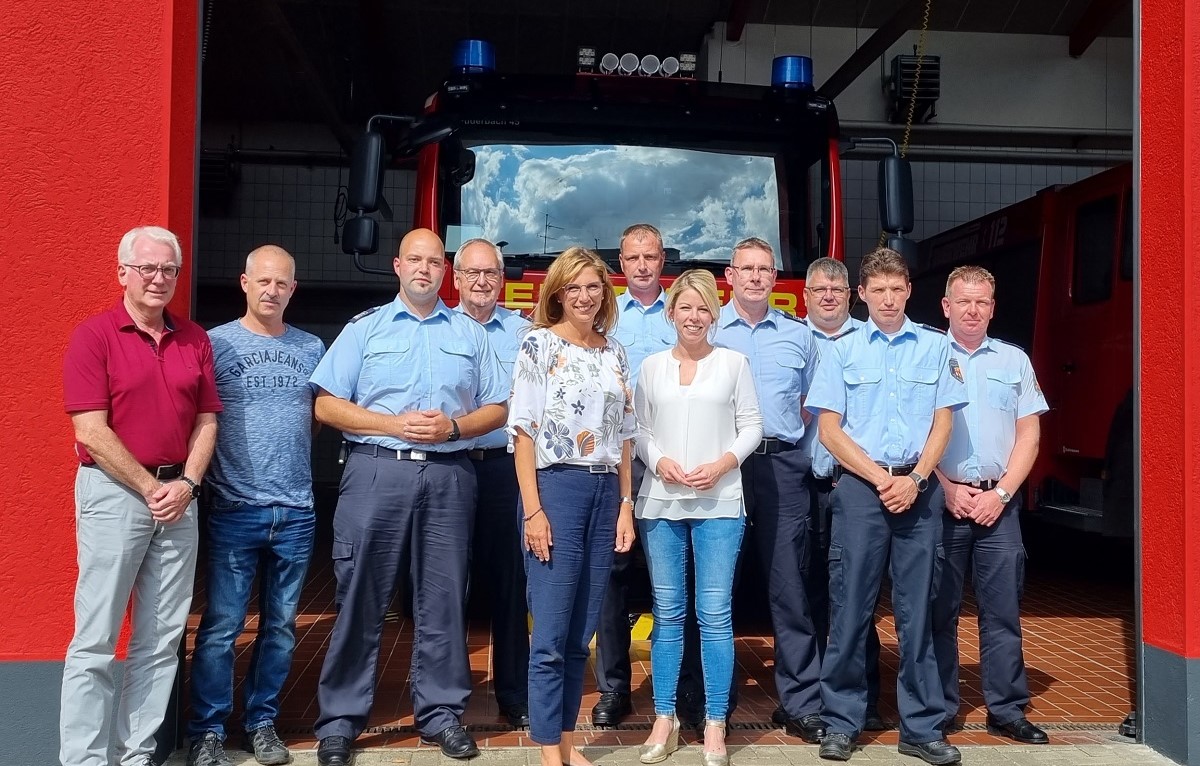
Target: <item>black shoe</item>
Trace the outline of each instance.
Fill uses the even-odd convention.
[[[479,750],[474,740],[462,725],[457,725],[448,727],[430,738],[422,734],[421,741],[426,744],[440,746],[441,752],[448,757],[458,759],[468,759],[479,755]]]
[[[819,744],[826,735],[826,727],[820,715],[812,712],[799,718],[790,718],[784,713],[784,721],[783,725],[785,732],[797,737],[810,744]],[[773,714],[773,722],[776,716]]]
[[[528,728],[530,724],[529,709],[527,703],[518,703],[501,707],[499,712],[507,718],[510,725],[516,728]]]
[[[875,707],[867,707],[865,715],[864,731],[883,731],[888,730],[888,726]]]
[[[919,743],[909,743],[901,741],[898,745],[898,752],[904,755],[915,756],[934,766],[944,766],[961,762],[961,754],[958,749],[944,740],[936,740],[931,742]]]
[[[224,751],[222,739],[216,731],[208,731],[201,737],[196,738],[192,741],[186,762],[187,766],[233,766],[232,762]]]
[[[1049,738],[1045,731],[1033,724],[1023,717],[1017,720],[1003,725],[996,724],[989,715],[987,723],[987,730],[989,734],[1008,738],[1026,744],[1049,744]]]
[[[599,700],[592,709],[592,722],[594,726],[609,727],[614,727],[620,724],[621,720],[632,712],[631,702],[629,694],[617,692],[603,692]]]
[[[961,732],[964,728],[962,721],[957,717],[952,717],[944,720],[941,729],[944,735],[947,736]]]
[[[348,766],[351,758],[350,751],[350,739],[344,736],[333,735],[319,739],[317,751],[317,758],[318,766]]]
[[[832,733],[825,736],[821,743],[819,751],[819,757],[826,760],[847,761],[851,758],[854,747],[854,743],[850,736],[840,733]]]
[[[272,723],[245,733],[244,749],[254,754],[256,761],[265,766],[279,766],[290,763],[291,759],[290,752],[278,735]]]
[[[683,727],[691,729],[699,729],[705,720],[705,713],[703,697],[694,692],[685,692],[679,696],[676,705],[676,716]]]

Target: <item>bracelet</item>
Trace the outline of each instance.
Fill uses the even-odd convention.
[[[538,507],[535,511],[527,516],[523,516],[523,521],[527,522],[541,513],[545,513],[542,507]]]

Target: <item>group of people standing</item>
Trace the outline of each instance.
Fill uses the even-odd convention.
[[[968,565],[979,599],[983,681],[990,731],[1032,744],[1048,740],[1023,714],[1029,698],[1021,651],[1019,602],[1024,562],[1016,496],[1037,454],[1037,416],[1047,408],[1025,353],[988,335],[996,282],[983,268],[965,266],[950,275],[943,304],[950,332],[912,323],[903,312],[912,287],[903,258],[885,249],[865,256],[857,291],[871,315],[865,323],[849,317],[850,285],[844,264],[822,257],[807,269],[805,321],[770,307],[777,261],[769,243],[753,237],[737,243],[725,273],[732,292],[724,306],[711,272],[687,270],[663,290],[664,247],[655,227],[637,223],[622,234],[619,259],[628,289],[618,297],[603,259],[584,247],[566,249],[548,268],[531,321],[499,305],[505,266],[498,247],[482,238],[463,243],[451,261],[461,303],[451,310],[438,297],[448,259],[436,233],[419,229],[405,235],[393,264],[400,283],[396,300],[355,316],[330,347],[282,321],[296,284],[294,260],[274,245],[251,252],[242,278],[247,314],[208,333],[166,311],[183,260],[173,234],[150,226],[130,231],[117,253],[124,298],[114,309],[79,326],[66,355],[66,398],[81,464],[76,492],[80,571],[74,637],[63,674],[62,766],[106,765],[113,726],[121,766],[152,764],[153,734],[163,718],[196,567],[196,496],[214,450],[205,604],[191,669],[190,765],[227,766],[225,720],[232,710],[233,643],[243,628],[253,580],[260,575],[260,624],[245,688],[245,745],[265,765],[290,758],[273,725],[290,663],[298,600],[314,542],[309,448],[319,423],[343,432],[349,448],[332,528],[337,615],[318,686],[318,762],[345,766],[372,708],[383,620],[407,565],[414,623],[411,683],[416,729],[450,758],[473,758],[479,749],[462,723],[471,684],[464,607],[469,588],[491,590],[494,686],[502,713],[541,746],[541,766],[590,766],[574,741],[591,638],[597,637],[595,725],[616,725],[630,710],[628,594],[637,546],[646,557],[653,592],[652,677],[656,720],[639,757],[658,764],[678,749],[681,726],[703,724],[705,766],[728,764],[724,727],[736,703],[731,600],[746,538],[763,570],[775,641],[776,722],[833,760],[848,760],[861,731],[885,727],[878,713],[878,644],[873,618],[885,569],[890,569],[900,655],[897,689],[901,752],[938,765],[961,760],[946,736],[958,729],[958,618]],[[118,710],[113,714],[113,649],[132,592],[133,629]]]

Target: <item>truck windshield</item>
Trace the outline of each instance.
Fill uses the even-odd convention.
[[[633,222],[650,222],[662,231],[669,261],[728,262],[734,242],[747,236],[762,237],[774,246],[778,267],[786,268],[781,245],[780,160],[775,156],[687,148],[605,144],[479,143],[467,146],[475,155],[474,177],[459,189],[457,216],[446,216],[446,243],[449,250],[473,236],[506,243],[504,250],[509,257],[552,255],[576,243],[599,250],[606,260],[615,258],[622,230]],[[792,197],[806,199],[820,186],[819,162],[799,174],[805,177]],[[815,230],[792,235],[798,239],[816,241],[815,222],[822,219],[820,208],[799,215]],[[453,197],[452,186],[443,193]]]

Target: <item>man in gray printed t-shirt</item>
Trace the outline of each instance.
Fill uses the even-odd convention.
[[[294,259],[283,249],[269,244],[250,252],[240,281],[248,302],[245,316],[210,331],[218,393],[224,405],[211,475],[213,498],[207,521],[207,601],[198,632],[191,669],[190,766],[233,766],[223,749],[225,722],[232,709],[234,644],[244,625],[248,602],[259,562],[263,561],[259,625],[250,667],[244,683],[245,711],[242,724],[246,746],[262,764],[287,764],[290,755],[274,729],[280,693],[290,667],[295,640],[295,619],[313,545],[314,519],[311,468],[313,393],[307,382],[325,350],[320,338],[283,323],[283,314],[296,288]]]

